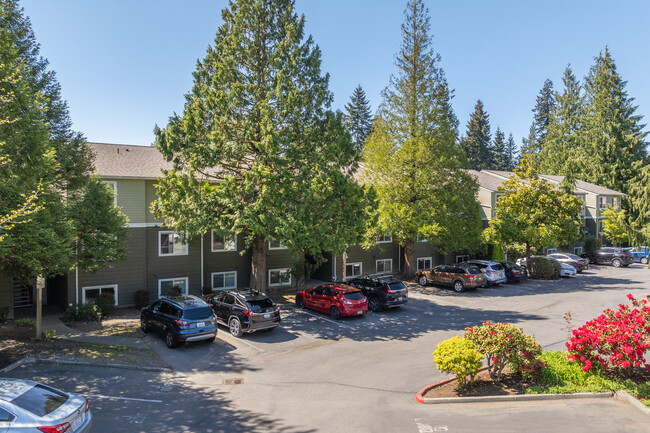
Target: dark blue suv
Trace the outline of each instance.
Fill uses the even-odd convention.
[[[195,296],[184,296],[165,298],[159,300],[141,310],[141,328],[144,333],[154,330],[163,334],[168,348],[175,348],[181,343],[197,341],[214,342],[217,332],[217,325],[216,318],[210,306],[201,299]]]

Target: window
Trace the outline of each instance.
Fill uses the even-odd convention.
[[[286,249],[286,247],[279,241],[269,241],[269,245],[268,246],[269,250],[275,250],[282,249]]]
[[[423,243],[428,242],[427,239],[422,236],[418,234],[416,240],[418,242]]]
[[[346,265],[345,274],[346,278],[356,277],[357,276],[361,276],[362,274],[362,263],[347,263]]]
[[[379,273],[391,273],[392,271],[392,259],[378,259],[380,260],[376,260],[376,272]]]
[[[0,422],[12,422],[15,417],[15,416],[3,408],[0,407]]]
[[[236,236],[221,236],[216,234],[212,230],[212,247],[211,251],[214,252],[237,251],[237,245]]]
[[[495,192],[494,210],[498,209],[498,202],[499,198],[501,198],[504,194],[505,193],[501,193],[497,192],[496,194]]]
[[[168,291],[174,287],[178,286],[181,290],[181,294],[188,294],[188,277],[182,277],[180,278],[160,279],[158,282],[158,297],[164,296]]]
[[[183,233],[176,233],[172,231],[159,231],[159,256],[174,255],[187,255],[188,251],[187,242]]]
[[[86,304],[90,304],[95,302],[97,296],[104,293],[113,293],[115,300],[115,305],[119,304],[118,303],[118,285],[106,285],[104,286],[91,286],[82,288],[82,303]]]
[[[585,195],[583,194],[579,194],[575,195],[577,196],[581,203],[581,209],[580,214],[583,219],[586,215],[586,202]]]
[[[418,258],[417,261],[417,269],[418,271],[426,269],[430,269],[432,266],[432,258],[430,257],[427,257],[423,258]]]
[[[377,237],[376,240],[377,243],[388,243],[392,242],[392,237],[393,236],[384,234],[384,235]]]
[[[269,270],[269,286],[276,286],[291,285],[291,281],[290,268],[285,268],[281,269],[277,269]]]
[[[113,195],[114,205],[117,205],[117,182],[115,181],[101,181],[101,183],[105,184],[108,188],[108,189],[112,191]]]
[[[469,255],[457,255],[456,258],[456,263],[468,262],[469,260]]]
[[[583,252],[583,247],[574,247],[574,254],[580,256]]]
[[[604,210],[602,209],[606,209],[607,205],[607,197],[601,196],[599,196],[599,209]]]
[[[237,287],[237,271],[230,271],[228,272],[220,272],[212,273],[212,287],[214,290],[225,289],[232,289]]]
[[[549,254],[555,253],[557,252],[557,248],[547,248],[546,252],[547,256]]]

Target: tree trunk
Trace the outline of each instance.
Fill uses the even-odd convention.
[[[259,236],[255,241],[253,245],[251,264],[250,288],[257,290],[265,294],[267,290],[266,263],[267,244],[264,236]]]
[[[525,253],[527,261],[530,257],[530,246],[529,242],[526,242],[526,253]]]
[[[409,241],[404,246],[404,267],[405,279],[409,280],[415,277],[416,270],[415,255],[415,249],[414,251],[415,241]]]

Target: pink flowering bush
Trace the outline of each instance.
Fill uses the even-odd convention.
[[[508,323],[493,323],[485,320],[482,325],[467,328],[464,337],[474,343],[477,350],[485,356],[490,376],[495,382],[499,382],[502,377],[503,370],[508,364],[516,371],[521,372],[523,376],[529,378],[535,373],[538,367],[536,363],[538,357],[542,352],[540,344],[535,341],[534,336],[525,334],[522,329]]]
[[[634,308],[621,303],[617,312],[609,308],[600,316],[589,321],[581,327],[573,331],[570,341],[566,343],[569,353],[569,359],[580,362],[584,371],[589,371],[595,366],[603,368],[612,368],[625,377],[629,376],[634,366],[638,367],[646,364],[644,354],[650,347],[650,307],[635,299],[632,295],[627,295]]]

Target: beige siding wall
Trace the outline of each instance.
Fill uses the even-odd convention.
[[[482,188],[479,188],[478,193],[478,200],[481,205],[481,209],[483,213],[483,219],[491,219],[492,213],[492,207],[493,201],[492,192]]]
[[[145,184],[143,180],[118,179],[116,180],[117,192],[117,205],[121,208],[123,213],[128,217],[130,223],[140,223],[145,222],[145,211],[144,207],[145,195]],[[104,180],[112,180],[110,179],[101,179]]]
[[[161,221],[160,219],[156,219],[150,210],[151,204],[158,198],[155,187],[156,182],[151,180],[146,180],[144,183],[145,194],[144,201],[144,210],[146,218],[146,223],[160,223]]]

